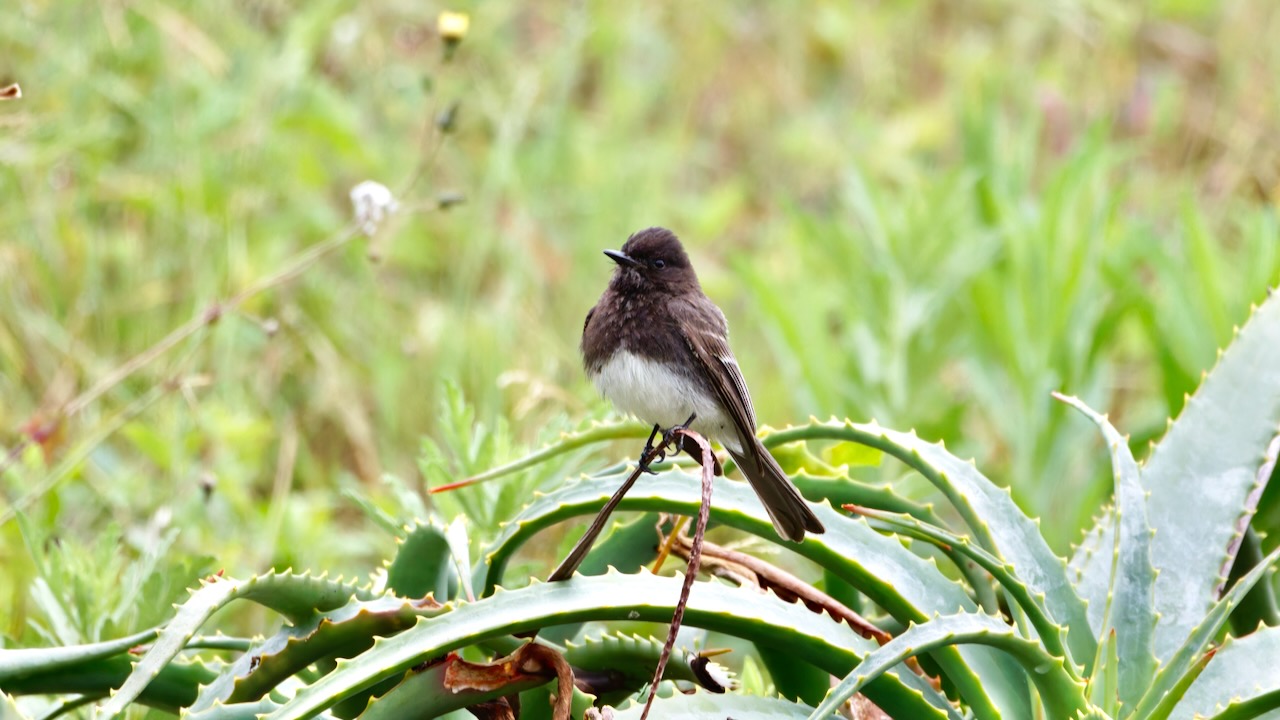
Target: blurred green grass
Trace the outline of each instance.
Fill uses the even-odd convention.
[[[280,266],[348,221],[348,189],[368,177],[398,188],[420,161],[422,128],[453,99],[460,102],[459,126],[414,192],[463,191],[468,202],[445,213],[401,216],[376,240],[377,262],[359,242],[197,336],[109,393],[66,426],[50,464],[138,398],[175,376],[199,381],[153,402],[27,511],[37,538],[90,547],[108,527],[179,527],[174,553],[214,555],[212,566],[243,576],[274,566],[361,572],[392,545],[336,488],[384,497],[384,471],[422,484],[415,464],[423,437],[460,442],[443,422],[457,385],[479,424],[503,429],[499,460],[566,422],[607,414],[578,367],[581,319],[607,281],[610,264],[599,254],[644,225],[669,225],[685,238],[709,294],[724,308],[761,419],[774,426],[830,414],[877,421],[949,442],[1013,492],[1063,551],[1107,495],[1106,457],[1091,429],[1052,403],[1049,390],[1080,394],[1143,445],[1158,436],[1250,308],[1280,276],[1280,182],[1279,11],[1271,2],[1107,2],[701,3],[461,3],[473,26],[454,62],[442,65],[433,6],[407,2],[183,4],[146,0],[129,3],[19,3],[0,17],[0,83],[21,82],[25,99],[0,105],[0,434],[12,448],[29,426],[188,319]],[[4,631],[20,634],[28,582],[39,573],[15,522],[0,529],[0,593],[14,600]],[[45,475],[38,452],[3,476],[2,511]],[[124,531],[119,542],[132,554],[147,546]]]

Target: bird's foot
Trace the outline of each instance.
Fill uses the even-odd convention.
[[[655,453],[654,441],[660,430],[660,426],[655,423],[638,460],[638,465],[641,471],[650,474],[657,474],[648,466],[653,462],[660,462],[665,458],[665,454],[660,449]],[[665,447],[666,441],[666,437],[664,433],[663,440],[663,447]]]
[[[688,419],[681,424],[671,427],[663,433],[662,442],[660,448],[664,449],[676,442],[678,433],[689,428],[696,418],[696,413],[690,415]],[[684,437],[682,436],[678,445],[682,449],[684,449]]]
[[[703,462],[702,447],[696,440],[680,431],[688,430],[696,418],[696,414],[689,417],[684,423],[671,428],[664,433],[662,447],[665,448],[674,443],[678,452],[682,451],[700,464]],[[712,459],[714,476],[723,476],[723,469],[718,459],[713,452]]]
[[[642,471],[651,474],[657,473],[649,467],[652,463],[665,461],[666,457],[666,451],[674,442],[678,449],[684,451],[694,457],[700,457],[697,451],[691,452],[689,448],[697,448],[697,444],[691,441],[686,436],[680,436],[677,443],[677,433],[689,427],[696,418],[696,413],[691,415],[684,423],[672,427],[662,432],[659,444],[655,446],[654,441],[661,429],[659,424],[655,424],[641,454],[638,465]]]
[[[701,464],[703,460],[702,447],[697,441],[687,435],[680,434],[678,438],[678,448]],[[670,429],[664,435],[664,447],[674,441],[678,432],[682,430],[687,430],[696,418],[696,414],[689,417],[685,422]],[[713,473],[717,476],[723,476],[723,469],[718,458],[712,452]]]

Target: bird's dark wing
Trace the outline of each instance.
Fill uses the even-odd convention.
[[[589,327],[592,318],[596,310],[597,306],[593,306],[587,313],[584,321],[583,330],[584,335],[585,335],[587,327]]]
[[[727,322],[718,307],[704,296],[692,297],[678,297],[672,300],[672,314],[693,356],[704,368],[716,395],[734,422],[742,441],[743,449],[753,448],[756,428],[756,420],[752,403],[745,381],[728,343]]]

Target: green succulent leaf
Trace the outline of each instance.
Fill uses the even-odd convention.
[[[1167,720],[1174,711],[1180,704],[1187,691],[1200,675],[1214,656],[1214,650],[1210,649],[1199,657],[1192,665],[1190,669],[1179,678],[1170,692],[1166,693],[1150,714],[1143,720]]]
[[[1110,589],[1106,597],[1101,639],[1115,634],[1117,660],[1123,658],[1118,667],[1118,700],[1121,706],[1133,706],[1148,688],[1158,665],[1153,649],[1156,620],[1154,594],[1156,573],[1151,561],[1152,532],[1147,520],[1145,491],[1141,487],[1138,466],[1125,439],[1112,425],[1106,417],[1094,411],[1077,398],[1054,395],[1082,413],[1097,425],[1110,450],[1114,479],[1113,540]]]
[[[811,708],[785,699],[744,695],[715,695],[704,692],[697,692],[689,695],[677,694],[667,697],[659,697],[654,702],[649,716],[655,718],[722,718],[730,717],[736,720],[802,720],[810,716]],[[639,720],[644,704],[641,699],[613,712],[615,720]]]
[[[798,474],[790,478],[807,498],[825,499],[834,507],[852,504],[897,513],[907,514],[934,525],[943,525],[931,504],[923,504],[904,497],[890,484],[872,484],[844,476],[829,477]]]
[[[560,438],[537,451],[513,461],[468,478],[466,482],[481,482],[498,478],[534,467],[554,458],[587,446],[623,439],[642,439],[647,437],[652,427],[638,422],[631,421],[618,423],[606,423],[594,422],[585,430],[562,433]]]
[[[207,580],[179,607],[177,615],[164,629],[153,645],[137,663],[128,678],[95,713],[95,718],[118,717],[173,660],[214,612],[234,599],[250,599],[276,611],[295,622],[301,622],[319,612],[336,609],[353,597],[372,598],[373,594],[365,589],[326,578],[286,573],[272,573],[242,581],[233,580],[216,576]]]
[[[46,671],[34,672],[3,682],[4,691],[15,695],[77,695],[87,698],[86,704],[107,697],[113,689],[122,686],[134,671],[134,657],[127,652],[109,657],[93,657],[71,664],[61,664]],[[201,686],[213,681],[217,674],[216,670],[199,661],[173,661],[163,666],[134,700],[135,703],[175,713],[193,703]]]
[[[638,571],[657,556],[658,535],[657,529],[661,521],[659,513],[647,513],[629,522],[614,522],[611,531],[598,541],[584,560],[578,572],[584,575],[600,575],[613,568],[625,573],[630,573]]]
[[[860,513],[873,520],[873,527],[878,525],[904,536],[920,539],[944,549],[946,553],[958,556],[957,563],[966,559],[976,564],[996,579],[1000,586],[1026,615],[1049,652],[1060,657],[1065,657],[1065,629],[1056,625],[1047,610],[1041,597],[1033,595],[1011,567],[1003,564],[991,554],[972,543],[969,539],[920,521],[913,517],[863,509]],[[1075,676],[1075,668],[1068,664],[1067,669]]]
[[[605,673],[616,679],[621,679],[619,693],[628,695],[638,691],[651,680],[664,644],[663,640],[623,633],[611,633],[594,637],[590,636],[566,646],[564,656],[573,667]],[[695,653],[680,651],[679,645],[671,655],[664,673],[664,680],[670,680],[702,683],[700,676],[693,666],[698,657]],[[729,670],[713,662],[703,661],[712,668],[716,677],[727,679],[733,675]]]
[[[1088,682],[1088,696],[1091,703],[1096,707],[1112,716],[1118,715],[1120,707],[1119,678],[1120,659],[1116,632],[1112,629],[1099,645],[1098,657],[1093,664],[1093,670]]]
[[[1109,506],[1094,521],[1094,525],[1084,536],[1076,547],[1068,564],[1068,573],[1078,594],[1087,604],[1088,617],[1091,628],[1101,629],[1106,606],[1105,600],[1110,587],[1110,556],[1114,546]],[[1107,518],[1104,523],[1103,516]]]
[[[420,521],[406,527],[399,541],[395,557],[387,567],[386,588],[400,597],[420,598],[429,594],[443,602],[450,598],[450,579],[455,575],[450,556],[450,549],[445,527],[435,521]]]
[[[474,689],[460,690],[446,686],[446,664],[438,663],[419,670],[411,669],[405,673],[404,679],[388,692],[369,701],[367,708],[360,714],[361,720],[430,720],[450,712],[533,688],[548,683],[545,679],[526,680],[501,686],[485,691]]]
[[[0,720],[30,720],[28,716],[19,709],[16,703],[10,695],[0,690]]]
[[[1280,548],[1277,548],[1232,587],[1209,611],[1198,626],[1194,626],[1183,644],[1159,670],[1151,686],[1129,716],[1136,720],[1146,718],[1171,695],[1175,701],[1178,688],[1186,688],[1185,676],[1197,672],[1196,665],[1226,623],[1232,610],[1280,558]]]
[[[411,626],[421,617],[430,617],[441,613],[440,607],[431,606],[421,607],[409,600],[392,597],[385,597],[369,601],[354,599],[342,608],[317,615],[307,622],[286,627],[243,656],[222,675],[232,681],[228,695],[214,694],[220,684],[211,684],[202,695],[202,700],[195,708],[203,707],[204,695],[233,702],[255,701],[265,696],[291,677],[303,671],[309,666],[334,657],[349,657],[357,655],[373,644],[374,638],[393,635]]]
[[[1217,718],[1246,703],[1267,703],[1269,708],[1280,707],[1280,663],[1275,662],[1280,656],[1280,628],[1259,628],[1256,632],[1241,638],[1230,638],[1218,649],[1168,717],[1172,720],[1189,720],[1200,717]]]
[[[965,613],[939,617],[912,627],[867,656],[834,688],[810,716],[810,720],[822,720],[836,712],[842,705],[887,670],[910,658],[937,648],[961,644],[978,643],[992,646],[1006,652],[1016,659],[1038,690],[1050,717],[1066,719],[1079,717],[1089,707],[1084,698],[1085,685],[1067,672],[1061,659],[1048,653],[1039,642],[1022,637],[1010,626],[1001,620],[987,615]]]
[[[1068,645],[1073,659],[1092,658],[1096,651],[1096,637],[1090,630],[1085,604],[1072,587],[1067,574],[1065,561],[1053,554],[1037,525],[1018,508],[1007,490],[998,487],[979,472],[970,461],[964,461],[947,451],[943,445],[924,441],[914,434],[888,430],[877,425],[834,421],[792,428],[771,433],[765,441],[770,444],[815,439],[839,439],[850,440],[883,450],[919,472],[946,496],[969,526],[976,542],[1001,560],[1015,567],[1021,579],[1034,594],[1044,593],[1046,605],[1057,622],[1068,629]]]
[[[1269,474],[1260,472],[1266,463],[1266,453],[1280,425],[1280,294],[1273,293],[1256,310],[1183,409],[1142,468],[1141,477],[1147,496],[1148,519],[1155,533],[1152,543],[1152,564],[1162,569],[1156,579],[1156,608],[1159,618],[1155,635],[1155,653],[1164,662],[1175,653],[1216,599]],[[1094,552],[1074,563],[1084,575],[1110,575],[1110,555]],[[1106,535],[1098,544],[1086,543],[1091,550],[1112,545],[1111,519],[1108,514],[1089,535]]]
[[[853,519],[822,504],[813,509],[828,530],[826,534],[809,536],[801,543],[784,543],[789,549],[834,572],[902,622],[920,622],[934,615],[976,610],[976,606],[959,585],[944,576],[936,566],[904,548],[898,540],[876,533],[861,519]],[[486,587],[494,587],[512,554],[533,536],[554,523],[596,512],[622,481],[622,475],[582,480],[538,497],[508,524],[487,555],[488,577]],[[1019,678],[1007,657],[986,648],[965,648],[959,651],[945,649],[934,656],[982,717],[1021,717],[1030,712],[1027,690],[1015,681],[986,686],[978,679],[989,672]],[[695,514],[701,499],[697,478],[676,470],[645,479],[632,488],[619,505],[620,510],[664,511],[689,515]],[[759,501],[746,483],[718,480],[711,506],[711,520],[781,543]]]
[[[120,639],[89,644],[49,648],[34,648],[0,649],[0,686],[6,686],[10,683],[38,673],[48,673],[94,660],[100,660],[127,653],[130,649],[151,641],[159,634],[159,629],[150,629]]]
[[[187,713],[182,716],[191,720],[254,720],[279,708],[280,704],[268,699],[264,699],[253,703],[238,703],[225,705],[218,703],[209,708],[196,712]],[[335,716],[329,713],[320,713],[314,716],[319,720],[336,720]]]
[[[489,638],[524,632],[546,625],[595,620],[621,619],[660,622],[670,621],[682,577],[612,574],[598,577],[577,576],[566,582],[536,584],[519,590],[499,591],[484,600],[456,605],[435,620],[421,619],[416,626],[392,638],[378,639],[370,650],[351,660],[340,660],[335,670],[299,692],[294,700],[269,716],[273,720],[308,717],[354,693],[448,651]],[[713,582],[696,583],[685,616],[685,624],[737,635],[785,652],[800,654],[830,671],[846,670],[875,647],[846,626],[774,597]],[[867,693],[885,708],[904,717],[947,718],[946,710],[931,703],[939,701],[905,685],[890,674]]]
[[[830,675],[822,669],[790,654],[768,652],[767,647],[759,655],[762,663],[769,673],[777,691],[781,696],[811,704],[819,702],[830,688]]]

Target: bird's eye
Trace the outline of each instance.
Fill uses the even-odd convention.
[[[666,265],[665,261],[661,259],[653,260],[653,267],[657,269],[663,269]]]

